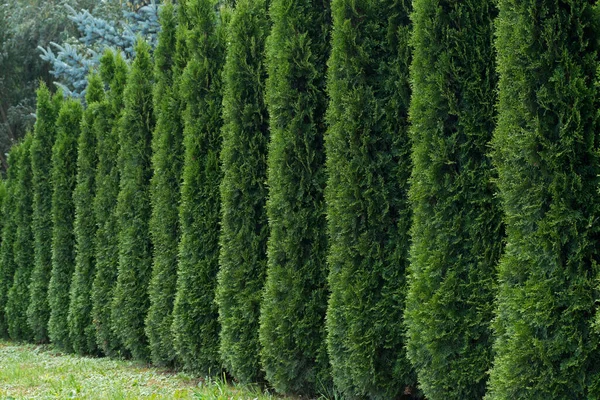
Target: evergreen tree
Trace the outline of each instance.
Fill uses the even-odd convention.
[[[480,399],[484,396],[488,370],[492,361],[491,323],[495,292],[495,270],[503,245],[502,215],[494,193],[492,163],[487,153],[495,122],[496,78],[492,31],[496,10],[494,0],[460,2],[429,0],[416,0],[414,4],[414,60],[411,71],[414,93],[410,109],[414,167],[411,179],[410,197],[414,211],[412,230],[411,261],[405,318],[408,331],[408,355],[417,372],[421,388],[428,399]]]
[[[171,329],[173,305],[176,291],[178,246],[180,234],[179,225],[179,210],[180,186],[183,164],[183,137],[182,104],[180,99],[178,83],[186,61],[184,44],[187,25],[182,12],[179,16],[179,26],[175,7],[171,4],[165,4],[161,11],[161,23],[162,27],[155,55],[155,66],[154,107],[157,117],[157,121],[153,139],[153,173],[151,188],[152,215],[150,221],[150,232],[154,250],[152,273],[149,289],[150,306],[146,322],[146,329],[153,363],[157,365],[168,365],[174,363],[176,357]]]
[[[327,103],[325,70],[329,52],[329,39],[331,26],[330,1],[294,0],[273,0],[270,10],[273,26],[267,45],[267,66],[269,74],[266,89],[271,134],[269,146],[267,180],[270,191],[266,207],[270,224],[267,275],[260,320],[261,359],[268,381],[280,392],[302,392],[313,394],[329,385],[330,375],[326,344],[325,316],[328,296],[326,259],[327,243],[324,192],[325,180],[323,138],[325,130],[325,112]]]
[[[56,135],[56,121],[62,100],[62,93],[52,96],[46,86],[42,83],[37,93],[36,120],[31,148],[33,199],[33,213],[32,228],[34,239],[33,251],[34,255],[34,266],[31,272],[30,297],[29,305],[27,309],[27,319],[33,333],[34,341],[40,343],[48,341],[48,323],[50,315],[50,310],[48,300],[48,287],[51,274],[52,260],[52,216],[51,212],[52,200],[51,164],[52,150]]]
[[[118,243],[119,259],[117,283],[115,288],[111,314],[113,329],[127,350],[131,352],[134,358],[144,360],[148,358],[147,339],[144,330],[144,321],[149,307],[148,288],[152,265],[152,252],[148,225],[151,214],[149,192],[151,173],[151,142],[154,119],[152,103],[152,64],[149,45],[141,40],[136,44],[136,56],[129,74],[124,93],[124,109],[119,124],[119,153],[120,189],[117,200],[117,218],[119,225]]]
[[[75,269],[75,253],[74,220],[75,207],[73,201],[73,193],[76,181],[77,145],[80,129],[83,110],[80,102],[72,99],[63,102],[56,123],[57,135],[52,154],[52,165],[51,176],[53,188],[52,201],[52,216],[53,226],[52,249],[52,268],[48,291],[48,300],[50,308],[50,316],[48,324],[48,332],[50,340],[60,349],[70,351],[72,347],[69,338],[68,316],[69,308],[69,296],[73,274]]]
[[[506,248],[499,265],[499,282],[495,323],[495,357],[485,399],[600,399],[600,354],[598,334],[590,329],[590,319],[597,308],[600,226],[595,221],[600,211],[598,190],[600,171],[598,155],[598,93],[593,84],[598,66],[598,17],[592,0],[502,0],[498,2],[499,13],[495,46],[498,52],[499,89],[498,124],[492,142],[492,156],[498,172],[498,184],[507,230]]]
[[[184,144],[185,150],[180,215],[181,236],[176,297],[174,305],[172,330],[176,350],[186,369],[205,374],[214,374],[220,372],[218,311],[214,299],[218,266],[218,252],[220,205],[219,187],[222,175],[219,163],[222,120],[221,116],[222,96],[221,74],[224,61],[226,10],[222,7],[219,14],[215,13],[216,2],[212,0],[191,0],[186,10],[187,17],[193,26],[187,35],[187,45],[190,58],[182,76],[181,89],[186,108],[184,114]]]
[[[95,238],[97,229],[93,206],[96,189],[95,184],[95,176],[97,163],[95,121],[100,111],[99,103],[104,99],[103,82],[98,74],[90,74],[86,95],[86,102],[88,106],[83,115],[78,143],[76,184],[73,195],[75,211],[74,232],[76,245],[75,270],[71,286],[68,316],[69,337],[74,351],[79,354],[95,354],[97,351],[95,330],[91,316],[92,307],[91,290],[95,272]]]
[[[406,287],[405,272],[408,262],[410,211],[408,200],[408,183],[411,167],[407,117],[410,97],[409,70],[411,58],[409,44],[411,3],[406,1],[334,0],[332,4],[333,23],[332,46],[328,75],[328,91],[331,99],[327,116],[329,128],[325,137],[327,157],[328,182],[326,192],[329,239],[329,281],[331,292],[327,314],[328,344],[334,383],[349,398],[393,399],[416,390],[416,376],[406,356],[404,331],[402,323]]]
[[[223,78],[223,148],[221,154],[223,177],[221,185],[222,210],[220,264],[216,297],[219,308],[219,318],[222,327],[220,337],[220,352],[226,368],[241,382],[255,382],[262,379],[259,355],[260,346],[258,337],[260,306],[266,271],[266,247],[268,228],[265,206],[267,192],[266,185],[266,158],[268,139],[268,117],[264,97],[266,70],[264,59],[265,40],[269,30],[266,0],[241,0],[236,5],[229,28],[227,54]]]
[[[123,106],[123,92],[126,82],[128,67],[119,54],[115,55],[108,50],[101,60],[100,71],[102,79],[111,88],[105,99],[98,104],[96,117],[94,121],[94,129],[96,136],[96,153],[98,160],[95,179],[96,187],[96,193],[93,204],[97,229],[95,241],[96,257],[96,273],[92,287],[92,320],[96,328],[96,337],[98,345],[105,355],[112,356],[122,354],[122,346],[112,329],[110,304],[113,298],[114,288],[117,280],[118,262],[118,224],[116,209],[120,177],[117,161],[119,146],[118,120]]]
[[[8,293],[5,311],[5,315],[9,336],[12,340],[33,340],[32,331],[28,323],[26,313],[30,300],[30,288],[31,274],[34,264],[34,255],[32,251],[34,240],[32,228],[33,202],[32,171],[32,160],[31,151],[33,139],[33,134],[27,134],[19,147],[20,155],[17,157],[18,161],[15,165],[16,175],[14,192],[15,210],[14,210],[16,230],[13,252],[15,267],[14,277]]]
[[[16,213],[17,205],[15,196],[18,176],[18,169],[21,162],[22,153],[20,145],[16,145],[11,148],[8,157],[8,163],[7,180],[5,181],[6,193],[2,206],[2,225],[0,249],[0,337],[4,338],[8,338],[8,329],[5,310],[9,290],[12,286],[16,265],[14,259],[14,245],[16,237],[17,228],[16,221]]]

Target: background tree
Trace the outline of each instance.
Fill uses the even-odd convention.
[[[219,163],[222,120],[221,116],[222,96],[221,74],[224,61],[226,19],[228,15],[225,8],[221,8],[219,14],[215,13],[216,2],[212,0],[192,0],[187,3],[186,14],[192,25],[187,37],[187,46],[189,53],[189,61],[183,73],[181,84],[183,98],[186,105],[184,116],[184,141],[185,151],[180,213],[181,236],[176,297],[174,305],[172,330],[176,350],[186,369],[205,374],[218,374],[220,370],[218,309],[214,300],[218,267],[218,251],[220,208],[219,187],[222,174]]]
[[[185,48],[185,35],[188,27],[182,13],[177,17],[177,8],[171,4],[167,4],[162,8],[160,16],[162,28],[155,54],[155,65],[154,108],[157,120],[153,138],[153,176],[151,182],[151,191],[152,215],[149,224],[153,247],[153,257],[152,276],[149,286],[150,305],[146,322],[146,333],[148,337],[152,361],[157,365],[168,365],[174,363],[176,356],[171,328],[173,307],[176,289],[178,244],[180,235],[179,224],[179,212],[180,186],[183,163],[183,129],[182,112],[183,106],[179,92],[179,80],[187,60]]]
[[[117,163],[117,158],[119,147],[119,131],[117,122],[123,109],[123,91],[126,83],[128,66],[120,55],[107,51],[101,60],[100,73],[103,81],[110,89],[105,99],[98,104],[96,117],[94,121],[94,129],[96,136],[96,153],[98,160],[95,179],[96,187],[96,193],[93,204],[97,230],[95,241],[96,255],[96,273],[92,287],[92,319],[96,329],[97,344],[106,356],[114,356],[122,354],[122,346],[112,329],[111,314],[111,304],[118,271],[118,221],[116,213],[116,207],[119,190],[120,175]]]
[[[408,110],[410,97],[409,70],[411,58],[409,43],[411,2],[360,0],[334,0],[332,4],[333,22],[332,47],[328,73],[328,92],[331,99],[327,116],[329,128],[325,137],[327,157],[328,184],[326,189],[327,211],[330,248],[328,258],[331,295],[327,313],[328,343],[334,383],[349,398],[393,399],[416,391],[416,375],[406,357],[404,328],[402,322],[406,289],[405,271],[408,264],[409,231],[411,216],[408,200],[408,181],[411,169],[410,144],[408,137]]]
[[[104,93],[103,84],[98,74],[90,74],[86,95],[87,108],[83,114],[81,124],[81,132],[78,139],[76,184],[73,194],[73,199],[75,210],[74,231],[76,255],[75,260],[75,267],[70,292],[70,301],[68,313],[68,319],[69,337],[74,351],[79,354],[95,354],[97,350],[95,330],[91,316],[92,307],[91,290],[95,272],[95,250],[96,222],[93,205],[96,190],[95,183],[95,176],[97,163],[95,121],[99,113],[98,103],[104,99]]]
[[[120,189],[117,200],[117,219],[119,223],[118,245],[119,253],[118,275],[112,305],[112,317],[113,329],[125,347],[137,359],[146,360],[149,355],[144,327],[144,321],[149,307],[148,288],[152,266],[152,250],[148,225],[151,213],[149,193],[151,173],[151,140],[155,122],[152,104],[152,63],[149,46],[141,40],[136,44],[136,56],[129,74],[124,93],[123,113],[119,122],[119,153]]]
[[[313,394],[329,385],[330,373],[325,340],[325,316],[328,295],[326,262],[327,240],[324,197],[323,192],[325,184],[323,137],[325,130],[324,116],[327,103],[325,70],[329,52],[331,20],[329,1],[296,0],[272,0],[270,10],[273,26],[267,45],[267,65],[269,76],[267,83],[267,104],[269,109],[271,133],[268,158],[268,175],[269,198],[267,202],[267,211],[270,224],[267,277],[260,321],[261,360],[268,380],[278,392],[299,392]]]
[[[34,341],[39,343],[48,342],[48,323],[50,315],[50,310],[48,300],[48,288],[52,266],[52,182],[50,178],[52,150],[56,137],[56,122],[62,100],[62,93],[52,96],[46,85],[42,83],[37,93],[36,122],[31,147],[33,206],[32,228],[34,240],[33,252],[34,256],[34,264],[31,272],[30,299],[27,311],[27,319],[33,333]]]
[[[266,271],[266,247],[268,228],[265,206],[267,191],[266,184],[266,159],[269,134],[268,129],[268,116],[264,96],[264,88],[266,77],[266,66],[264,62],[265,41],[269,31],[266,0],[253,1],[241,0],[236,5],[229,28],[227,54],[223,77],[224,81],[223,98],[223,147],[221,154],[223,177],[221,185],[222,213],[218,283],[216,297],[219,308],[219,317],[221,325],[220,352],[226,368],[241,382],[255,382],[262,379],[259,354],[260,348],[258,337],[260,306]]]
[[[8,328],[5,310],[7,303],[9,289],[12,287],[14,275],[16,268],[14,256],[14,246],[16,238],[17,228],[17,212],[16,193],[17,181],[19,174],[18,169],[21,164],[22,152],[20,146],[13,146],[10,151],[8,157],[9,168],[7,172],[7,178],[5,182],[6,194],[2,207],[2,227],[0,249],[0,337],[4,338],[8,338]]]
[[[498,171],[498,186],[507,228],[506,248],[499,265],[499,288],[494,326],[496,339],[494,364],[491,370],[486,399],[599,398],[600,394],[599,380],[600,354],[598,334],[590,329],[590,319],[596,309],[600,231],[594,220],[599,214],[598,95],[593,83],[598,69],[597,15],[593,8],[596,2],[587,0],[549,1],[503,1],[498,2],[499,12],[495,46],[498,52],[499,89],[498,124],[493,137],[493,159]]]
[[[14,213],[15,217],[16,233],[13,250],[14,263],[16,267],[13,280],[8,293],[5,314],[10,339],[21,341],[33,339],[33,333],[28,323],[26,313],[30,300],[30,278],[34,263],[34,258],[32,250],[34,243],[32,228],[33,200],[31,150],[33,139],[33,134],[27,134],[17,150],[21,154],[15,158],[19,161],[14,165],[17,173],[14,192],[15,206]]]
[[[53,41],[62,42],[75,32],[75,24],[70,21],[63,8],[65,4],[78,8],[89,9],[95,2],[88,0],[64,0],[60,2],[39,0],[4,0],[0,5],[0,94],[0,164],[0,172],[6,168],[6,154],[11,146],[22,139],[26,131],[31,130],[35,121],[36,90],[40,80],[51,85],[50,66],[38,56],[37,46],[46,46]]]
[[[419,0],[414,3],[414,61],[411,69],[414,94],[411,105],[411,112],[414,169],[412,173],[410,195],[414,210],[409,285],[405,317],[408,330],[408,355],[418,374],[420,385],[428,399],[480,399],[484,396],[488,370],[492,361],[491,323],[495,292],[495,269],[504,243],[502,217],[492,181],[495,177],[488,151],[496,119],[495,111],[497,82],[493,46],[493,22],[496,15],[495,1],[462,2]],[[440,3],[445,11],[440,13]]]
[[[52,220],[53,224],[52,247],[52,267],[50,280],[48,288],[48,300],[50,308],[50,316],[48,324],[48,332],[50,340],[59,348],[68,351],[72,350],[69,332],[68,320],[71,284],[75,267],[75,250],[74,221],[75,209],[73,198],[77,173],[77,145],[82,118],[83,109],[80,101],[68,99],[63,102],[56,122],[57,136],[52,152],[52,165],[51,176],[53,189],[52,198]]]

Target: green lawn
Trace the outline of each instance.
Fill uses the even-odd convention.
[[[208,400],[249,399],[263,400],[277,398],[256,388],[231,386],[217,380],[198,379],[182,373],[173,373],[132,362],[107,359],[89,358],[61,354],[48,346],[23,345],[0,341],[0,399],[139,399],[204,399]]]

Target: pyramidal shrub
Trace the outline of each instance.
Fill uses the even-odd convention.
[[[73,200],[73,192],[75,188],[77,168],[77,143],[79,135],[83,110],[81,103],[77,100],[69,99],[64,101],[59,112],[56,124],[57,136],[53,147],[51,176],[53,189],[52,198],[52,219],[53,225],[52,248],[52,267],[48,290],[48,300],[50,308],[50,316],[48,326],[49,339],[59,348],[66,351],[72,350],[69,334],[68,319],[71,283],[75,267],[75,249],[74,222],[75,208]]]
[[[220,343],[220,352],[226,368],[235,378],[244,383],[255,382],[263,379],[260,364],[260,346],[258,338],[260,307],[266,272],[266,246],[268,235],[268,226],[265,207],[267,193],[266,182],[266,159],[269,134],[264,88],[266,78],[265,43],[269,30],[267,2],[263,0],[254,1],[242,0],[237,2],[229,28],[227,54],[223,77],[223,147],[221,154],[223,177],[221,184],[222,209],[218,284],[216,297],[219,308],[219,319],[221,324]]]
[[[325,131],[326,89],[326,65],[329,55],[331,22],[330,1],[294,0],[272,0],[270,8],[272,29],[266,45],[268,77],[266,85],[266,96],[270,119],[267,180],[269,195],[266,205],[269,227],[267,275],[260,319],[259,339],[261,344],[261,360],[267,379],[278,392],[314,395],[330,385],[330,368],[327,354],[325,321],[328,293],[326,260],[327,246],[324,191],[326,181],[323,139]]]
[[[152,103],[152,64],[149,45],[140,39],[136,46],[136,55],[129,73],[124,93],[123,113],[119,121],[119,153],[120,189],[117,199],[118,241],[119,259],[117,280],[112,303],[111,317],[113,330],[124,346],[135,359],[144,360],[149,359],[148,343],[144,328],[144,322],[149,306],[148,285],[151,274],[152,252],[148,225],[151,211],[150,206],[149,192],[151,173],[151,140],[155,122]]]

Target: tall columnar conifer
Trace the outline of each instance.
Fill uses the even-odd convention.
[[[14,211],[16,230],[13,252],[15,267],[14,278],[8,292],[5,314],[9,337],[14,340],[33,340],[33,335],[27,320],[26,312],[30,301],[30,289],[31,273],[34,263],[34,256],[32,250],[34,243],[32,227],[33,200],[31,150],[33,138],[32,134],[28,133],[16,151],[20,152],[15,165],[16,174],[14,193],[15,207]]]
[[[590,329],[590,318],[597,309],[600,226],[596,221],[600,211],[598,190],[600,171],[598,155],[598,93],[593,84],[598,66],[597,15],[593,9],[596,2],[591,0],[500,0],[496,45],[498,53],[499,88],[498,125],[494,133],[492,157],[498,171],[498,184],[507,230],[506,248],[499,265],[499,287],[495,323],[495,357],[486,396],[487,400],[512,399],[585,399],[600,398],[600,353],[598,333]]]
[[[98,103],[94,123],[94,129],[96,136],[96,153],[98,160],[95,179],[96,193],[94,200],[94,214],[97,226],[95,246],[96,250],[96,273],[92,287],[92,319],[96,329],[97,344],[104,354],[109,356],[124,355],[123,348],[112,328],[111,317],[111,307],[118,270],[118,224],[116,209],[120,177],[117,161],[119,146],[119,135],[118,122],[123,106],[123,92],[126,82],[128,67],[120,55],[107,51],[101,59],[100,72],[103,81],[110,89],[104,100]]]
[[[145,360],[149,355],[147,338],[144,329],[144,323],[149,305],[148,288],[152,266],[152,250],[148,226],[151,212],[149,193],[151,173],[151,139],[155,123],[152,102],[153,67],[148,43],[140,39],[135,48],[136,56],[129,73],[124,93],[124,109],[119,124],[119,151],[120,189],[117,200],[117,217],[119,225],[118,243],[119,257],[118,275],[112,305],[112,319],[113,329],[124,346],[136,359]]]
[[[71,351],[72,347],[69,338],[68,315],[71,283],[75,267],[75,256],[74,217],[75,209],[73,201],[73,193],[76,181],[77,163],[77,143],[80,131],[83,109],[79,100],[69,99],[63,102],[56,122],[57,136],[53,147],[51,177],[53,189],[52,198],[52,219],[53,225],[52,248],[52,267],[48,290],[48,300],[50,308],[50,316],[48,326],[49,339],[60,349]]]
[[[327,103],[325,73],[329,50],[331,24],[330,1],[298,0],[272,0],[270,10],[273,26],[267,45],[267,64],[269,75],[266,85],[271,134],[268,156],[268,176],[269,196],[267,210],[270,225],[267,274],[260,321],[261,360],[268,380],[279,392],[302,392],[312,394],[329,385],[330,373],[326,344],[325,316],[328,296],[326,258],[327,240],[324,193],[325,182],[323,137],[325,130],[325,112]]]
[[[220,371],[218,310],[215,301],[216,278],[218,269],[218,250],[220,210],[219,187],[222,175],[219,160],[222,120],[221,116],[222,96],[221,76],[224,58],[227,9],[221,8],[219,14],[215,13],[216,0],[192,0],[187,3],[186,13],[193,27],[188,31],[187,44],[190,57],[182,77],[181,89],[186,108],[184,114],[184,141],[185,151],[180,213],[181,235],[176,298],[174,306],[172,331],[176,350],[185,368],[199,373],[214,374]]]
[[[146,331],[153,363],[157,365],[168,365],[173,363],[176,358],[171,328],[173,305],[176,291],[178,246],[180,234],[179,225],[179,210],[180,186],[183,163],[183,136],[182,105],[178,83],[185,64],[185,35],[187,28],[182,12],[178,18],[175,7],[171,4],[165,4],[161,11],[160,18],[162,27],[157,48],[154,54],[155,62],[154,72],[156,81],[154,88],[154,108],[157,120],[153,138],[153,176],[151,182],[151,194],[152,214],[149,225],[153,248],[153,257],[152,276],[149,287],[150,305],[146,322]]]
[[[9,168],[7,172],[7,178],[5,182],[6,188],[6,196],[3,203],[2,224],[0,251],[0,337],[4,338],[8,338],[8,327],[5,312],[8,296],[8,292],[12,285],[16,266],[14,259],[14,246],[17,228],[16,221],[16,211],[17,205],[15,196],[18,176],[18,169],[20,165],[22,154],[20,145],[14,145],[9,152],[8,159]]]
[[[493,50],[493,21],[496,15],[495,0],[461,1],[418,0],[414,3],[414,59],[411,71],[414,92],[410,110],[414,168],[411,179],[410,197],[414,212],[409,283],[405,316],[408,333],[408,355],[417,372],[421,388],[428,399],[481,399],[484,395],[487,376],[492,360],[491,327],[495,290],[495,270],[503,245],[502,217],[499,205],[494,196],[493,169],[488,152],[495,121],[496,88],[495,56]]]
[[[78,140],[77,169],[76,184],[73,195],[75,211],[74,231],[76,247],[75,270],[71,285],[68,318],[69,337],[74,351],[79,354],[93,354],[97,353],[96,334],[92,319],[92,302],[91,293],[92,285],[95,275],[95,240],[97,228],[93,205],[96,190],[95,179],[97,163],[95,122],[100,112],[99,102],[104,100],[104,92],[102,80],[98,74],[90,74],[86,91],[86,102],[88,106],[84,112],[81,123],[81,132]]]
[[[266,0],[239,0],[236,5],[228,31],[227,57],[224,69],[223,128],[223,148],[221,154],[223,177],[221,185],[222,216],[220,246],[220,268],[218,277],[217,298],[221,325],[220,352],[226,368],[241,382],[255,382],[262,379],[259,354],[260,348],[258,337],[260,306],[266,271],[266,246],[268,235],[268,226],[265,208],[266,196],[266,160],[268,140],[268,116],[264,96],[266,73],[264,58],[265,41],[269,30]]]
[[[52,266],[52,233],[53,229],[51,212],[52,202],[51,160],[53,144],[56,138],[56,122],[62,100],[62,93],[52,96],[48,88],[42,83],[37,93],[36,120],[31,148],[33,199],[33,214],[32,227],[34,239],[34,267],[31,272],[30,299],[27,311],[27,319],[33,333],[34,342],[48,342],[48,325],[50,314],[50,309],[48,301],[48,288]]]
[[[400,397],[408,390],[416,391],[416,376],[406,356],[402,317],[406,284],[405,273],[408,263],[410,212],[408,201],[408,183],[411,167],[408,127],[410,49],[409,45],[411,4],[407,1],[332,0],[333,23],[332,46],[328,75],[328,91],[331,99],[327,116],[329,127],[326,138],[328,181],[326,193],[330,251],[328,257],[331,294],[327,315],[328,343],[334,383],[349,398],[391,399]]]

